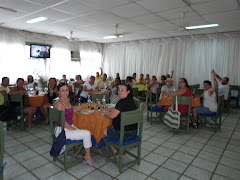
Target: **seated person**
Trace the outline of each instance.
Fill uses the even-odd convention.
[[[112,122],[113,128],[109,128],[104,131],[104,136],[108,137],[110,139],[116,140],[120,139],[120,132],[121,116],[121,112],[123,112],[135,110],[137,109],[137,107],[133,98],[132,90],[131,86],[127,85],[120,85],[118,92],[120,99],[117,103],[115,107],[110,113],[106,113],[106,115],[104,111],[100,111],[102,112],[100,113],[108,118],[113,120]],[[137,126],[138,128],[137,124],[132,124],[134,125],[129,125],[125,127],[125,131],[124,138],[125,141],[131,140],[135,137],[137,136],[137,131],[138,133]],[[117,149],[113,148],[114,153],[117,153]]]
[[[226,101],[228,100],[229,90],[229,86],[228,81],[229,83],[229,78],[227,77],[221,78],[218,74],[217,75],[213,69],[212,72],[216,74],[216,78],[217,78],[219,82],[220,80],[220,84],[217,90],[217,95],[220,96],[224,95],[224,100]]]
[[[3,77],[2,79],[2,83],[0,87],[0,105],[3,105],[4,103],[4,94],[8,94],[10,91],[9,87],[8,89],[9,82],[9,78],[7,77]]]
[[[167,79],[170,78],[172,79],[174,71],[172,69],[171,73],[171,77],[170,74],[167,74],[166,77]]]
[[[114,84],[116,80],[119,79],[121,84],[121,80],[119,74],[120,73],[116,73],[116,79],[115,77]]]
[[[130,76],[127,76],[125,83],[130,85],[132,88],[133,83],[132,80],[134,79]],[[122,83],[121,82],[121,84],[122,84]]]
[[[173,80],[169,78],[165,81],[167,83],[163,86],[162,86],[161,90],[161,94],[159,100],[163,97],[162,96],[174,91],[174,87],[172,86]]]
[[[103,71],[101,67],[100,66],[101,74],[99,76],[99,72],[96,72],[95,82],[96,81],[97,81],[101,79],[102,77]]]
[[[27,88],[29,89],[33,88],[31,89],[35,90],[35,88],[37,85],[36,81],[35,83],[34,80],[34,79],[32,75],[28,75],[27,80]]]
[[[112,94],[111,92],[111,96],[114,95],[118,94],[117,93],[118,87],[119,86],[121,82],[119,77],[117,78],[116,78],[114,82],[113,87],[111,90]]]
[[[107,80],[107,76],[104,72],[102,79],[101,79],[97,81],[96,82],[99,88],[101,89],[105,89],[105,85],[107,89],[108,87],[108,86],[112,83]]]
[[[166,77],[167,76],[163,75],[161,76],[161,80],[159,84],[161,86],[165,85],[166,84],[165,80],[166,82]]]
[[[95,82],[95,78],[96,77],[92,76],[90,77],[90,81],[86,81],[83,85],[83,90],[80,95],[80,102],[83,103],[87,102],[87,98],[89,94],[89,90],[90,91],[97,89],[98,89],[97,83]]]
[[[27,91],[23,88],[24,80],[23,78],[18,78],[16,83],[16,87],[13,87],[10,91],[9,93],[10,95],[19,94],[23,96],[23,100],[24,99],[26,95],[27,97]],[[28,114],[27,115],[27,124],[29,128],[33,128],[35,126],[32,123],[32,119],[37,109],[38,108],[34,106],[30,106],[24,105],[24,113]]]
[[[151,82],[148,86],[148,87],[151,91],[153,95],[156,95],[157,89],[159,86],[159,82],[158,84],[156,76],[153,75],[152,77],[152,81]]]
[[[163,94],[163,98],[167,98],[169,96],[183,96],[192,97],[192,93],[189,87],[187,80],[184,78],[180,78],[179,81],[179,90],[175,92],[171,92],[164,95]],[[178,105],[178,111],[181,112],[181,115],[188,115],[188,109],[189,109],[188,105]],[[165,110],[168,110],[169,106],[168,108],[167,106]]]
[[[212,88],[210,81],[206,80],[203,82],[204,88],[204,93],[198,97],[203,98],[203,107],[199,107],[193,108],[193,120],[192,127],[198,129],[198,127],[197,120],[199,115],[210,114],[217,112],[217,103],[215,90],[217,89],[218,85],[216,78],[216,75],[213,71],[212,75],[213,74],[214,81],[214,85]]]
[[[65,74],[61,77],[63,78],[59,80],[57,84],[61,83],[62,82],[68,84],[68,81]]]
[[[69,92],[68,85],[64,83],[60,83],[57,87],[59,95],[59,97],[58,101],[54,104],[54,108],[59,109],[57,110],[64,111],[65,113],[65,127],[66,139],[75,140],[83,140],[83,145],[85,149],[85,154],[83,163],[92,166],[96,167],[97,165],[93,160],[90,153],[90,149],[92,146],[91,137],[91,133],[87,130],[81,130],[74,126],[72,118],[74,109],[72,107],[70,103],[70,101],[68,97],[69,96]],[[82,109],[80,107],[79,109],[75,109],[75,111],[78,111]]]
[[[147,87],[151,82],[151,80],[148,73],[147,75],[146,73],[145,84]]]
[[[57,84],[56,78],[50,78],[49,81],[49,87],[47,97],[48,95],[48,103],[44,104],[41,108],[40,106],[40,109],[45,119],[44,124],[46,124],[46,126],[49,122],[48,109],[52,104],[53,106],[53,100],[58,97]]]
[[[78,83],[83,84],[84,82],[82,79],[81,75],[76,75],[75,79],[76,81],[72,84]]]
[[[137,79],[137,85],[141,85],[145,84],[145,81],[143,73],[142,75],[141,73],[140,78]]]
[[[133,73],[132,78],[132,85],[136,85],[137,83],[136,77],[136,73]]]

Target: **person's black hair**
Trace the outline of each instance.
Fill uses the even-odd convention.
[[[118,78],[115,79],[115,84],[117,79],[119,80],[119,84],[121,84],[121,80],[119,76]]]
[[[166,74],[166,78],[168,75],[170,79],[170,76],[171,78],[170,74]]]
[[[211,82],[208,80],[206,80],[202,83],[206,83],[211,86]]]
[[[155,75],[151,76],[155,78],[155,80],[157,80],[157,79]]]
[[[90,79],[93,78],[95,79],[95,76],[91,76]]]
[[[164,75],[162,75],[161,78],[162,78],[163,76],[164,80],[166,80],[166,76]]]
[[[123,84],[122,85],[127,87],[127,91],[131,91],[130,92],[128,95],[129,97],[133,97],[133,91],[131,85],[130,85],[127,83]]]
[[[32,75],[28,75],[28,77],[32,77],[32,82],[34,82],[34,79]],[[28,85],[30,83],[29,80],[29,78],[27,78]]]
[[[185,82],[186,86],[186,87],[190,88],[186,79],[184,78],[179,78],[181,79]]]
[[[57,87],[58,91],[59,91],[61,87],[66,85],[67,86],[69,85],[65,82],[60,82]]]
[[[133,73],[133,75],[136,75],[136,73]]]
[[[228,80],[226,81],[229,82],[229,78],[228,77],[224,77]]]
[[[144,77],[144,74],[140,74],[140,76],[143,75]]]
[[[79,79],[82,80],[81,74],[80,76],[79,74]]]
[[[9,79],[8,77],[2,77],[2,82],[6,79],[8,78]]]
[[[18,78],[16,82],[17,84],[18,82],[18,81],[22,80],[24,83],[24,79],[22,78]]]

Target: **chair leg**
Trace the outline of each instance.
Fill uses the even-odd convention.
[[[149,121],[149,111],[147,111],[147,121]]]
[[[137,159],[138,157],[137,161],[137,165],[140,165],[141,153],[141,143],[139,143],[138,146],[138,152]]]
[[[118,154],[119,158],[118,156],[119,160],[118,164],[119,168],[119,172],[122,173],[123,166],[122,161],[123,151],[121,147],[119,150],[119,156]]]
[[[106,145],[105,158],[106,162],[109,162],[109,144],[107,142]]]
[[[150,119],[150,123],[152,126],[152,110],[150,114],[151,115]]]

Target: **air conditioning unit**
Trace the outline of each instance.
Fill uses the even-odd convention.
[[[78,51],[71,51],[71,61],[80,61],[80,52]]]

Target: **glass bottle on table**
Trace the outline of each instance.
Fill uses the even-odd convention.
[[[91,108],[91,99],[89,94],[87,98],[88,108]]]

